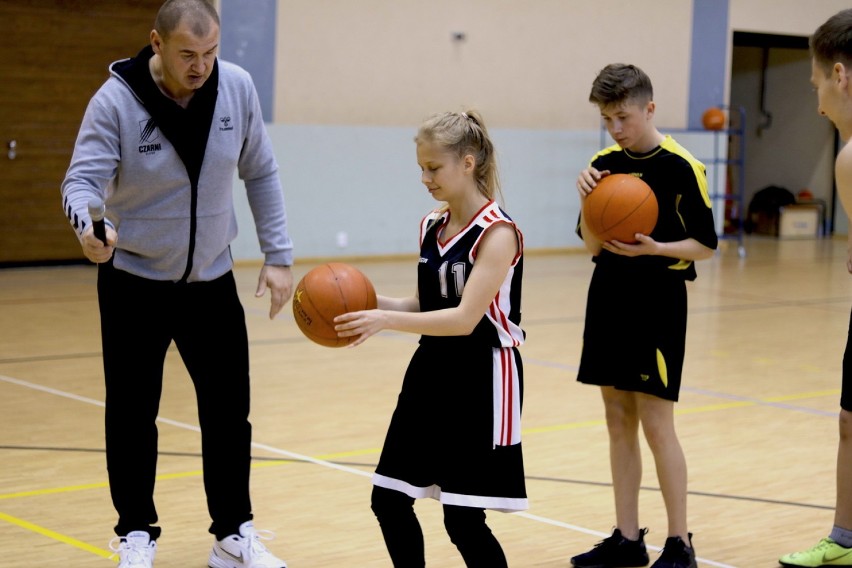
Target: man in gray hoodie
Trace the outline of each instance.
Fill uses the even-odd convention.
[[[61,187],[63,207],[88,259],[99,264],[98,287],[106,393],[106,457],[111,496],[119,518],[111,546],[120,556],[120,568],[152,568],[160,530],[153,496],[157,457],[157,418],[166,352],[173,340],[196,388],[201,434],[205,491],[215,539],[208,563],[211,568],[283,568],[287,565],[264,548],[253,525],[249,489],[251,426],[249,420],[249,356],[245,317],[235,284],[229,244],[238,232],[231,188],[235,170],[244,182],[264,259],[255,296],[271,291],[270,318],[274,318],[292,295],[292,243],[288,235],[284,198],[277,167],[251,76],[238,66],[218,60],[219,17],[207,0],[166,0],[157,16],[149,44],[135,57],[111,64],[109,78],[91,99],[83,118],[70,166]],[[96,236],[88,205],[105,201],[105,243]]]

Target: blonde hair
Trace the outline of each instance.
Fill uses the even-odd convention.
[[[493,144],[480,114],[474,110],[467,110],[463,112],[445,112],[432,115],[422,123],[414,139],[416,143],[433,143],[456,155],[460,159],[467,155],[472,155],[475,161],[474,177],[478,190],[490,200],[498,199],[502,201],[495,151]]]

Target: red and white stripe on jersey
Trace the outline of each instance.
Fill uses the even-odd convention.
[[[477,216],[475,223],[482,227],[482,231],[470,252],[470,262],[474,263],[479,244],[489,228],[499,223],[507,223],[515,230],[518,240],[518,251],[496,296],[489,306],[486,315],[497,331],[501,346],[493,349],[493,405],[494,416],[493,443],[497,446],[506,446],[518,444],[521,440],[521,395],[519,374],[513,348],[523,344],[524,336],[521,327],[508,319],[512,309],[510,292],[515,268],[523,252],[523,235],[513,222],[492,202]]]
[[[510,347],[495,348],[493,350],[493,445],[498,446],[508,446],[520,443],[521,439],[521,395],[517,364],[514,354],[514,350]]]
[[[524,343],[524,334],[520,326],[510,321],[508,315],[513,308],[511,304],[512,298],[510,292],[514,274],[514,270],[523,252],[523,235],[512,220],[504,215],[493,201],[473,222],[483,228],[476,242],[471,248],[469,259],[474,264],[479,244],[489,228],[499,223],[509,224],[515,231],[518,239],[518,250],[503,282],[497,294],[490,304],[486,315],[496,328],[502,347],[517,347]]]
[[[497,332],[501,345],[505,347],[516,347],[521,345],[524,341],[524,334],[520,326],[509,320],[508,315],[512,309],[509,291],[514,271],[514,264],[509,270],[506,278],[497,294],[490,304],[486,315],[493,324]]]

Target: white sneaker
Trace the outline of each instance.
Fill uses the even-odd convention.
[[[270,531],[259,531],[254,528],[252,521],[247,521],[240,526],[239,533],[231,535],[220,541],[215,541],[208,562],[209,568],[287,568],[286,563],[269,552],[261,540],[270,540],[274,537]]]
[[[124,537],[116,537],[111,540],[108,547],[119,556],[119,563],[118,568],[153,568],[153,562],[156,551],[156,542],[150,539],[149,533],[145,531],[132,531]]]

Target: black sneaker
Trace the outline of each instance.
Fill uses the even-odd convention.
[[[620,530],[616,528],[611,536],[596,544],[594,548],[587,552],[570,558],[572,565],[576,568],[634,568],[647,566],[649,559],[644,541],[647,529],[641,529],[637,540],[631,540],[624,538]]]
[[[695,552],[693,547],[688,545],[679,537],[668,537],[664,547],[658,560],[653,564],[651,568],[697,568],[697,564],[695,558]],[[687,533],[691,544],[692,544],[692,533]]]

